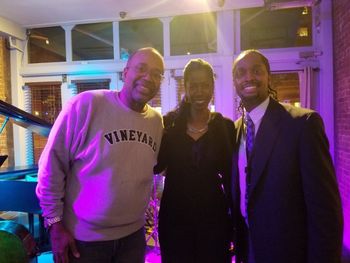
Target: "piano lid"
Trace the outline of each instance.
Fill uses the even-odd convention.
[[[18,108],[2,100],[0,100],[0,114],[1,114],[11,119],[12,122],[22,127],[30,130],[47,138],[49,134],[52,126],[53,125],[37,117]]]

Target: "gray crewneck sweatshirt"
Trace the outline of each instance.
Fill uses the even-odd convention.
[[[105,90],[83,92],[76,96],[67,104],[59,115],[52,129],[46,146],[39,161],[39,167],[37,193],[43,212],[44,217],[63,216],[63,223],[76,239],[86,241],[113,240],[129,235],[143,226],[144,222],[144,214],[150,198],[153,175],[153,166],[155,165],[162,135],[162,120],[160,114],[148,105],[146,112],[140,113],[133,111],[122,104],[115,91]]]

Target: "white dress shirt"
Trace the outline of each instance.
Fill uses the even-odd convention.
[[[245,197],[246,189],[246,176],[245,169],[247,165],[246,147],[246,143],[245,132],[242,133],[239,150],[239,158],[238,162],[239,168],[239,172],[240,194],[240,207],[242,215],[246,220],[247,226],[248,224],[246,209]],[[262,119],[266,111],[267,107],[269,103],[269,96],[267,99],[255,108],[250,112],[248,113],[245,110],[244,114],[248,114],[252,120],[254,124],[255,128],[255,138],[257,133]],[[244,131],[246,130],[245,124],[244,126]]]

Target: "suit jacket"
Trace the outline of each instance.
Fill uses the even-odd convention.
[[[270,98],[270,102],[263,117],[255,139],[250,166],[251,183],[248,200],[248,216],[249,230],[256,263],[340,263],[342,243],[343,220],[339,193],[333,165],[329,151],[329,145],[324,130],[322,119],[316,112],[309,110],[281,104]],[[240,213],[240,197],[238,169],[236,165],[233,173],[232,188],[236,229],[235,239],[236,253],[236,262],[240,262],[246,258],[247,250],[247,229]],[[242,118],[235,123],[238,130],[236,144],[235,158],[238,159],[238,151],[243,129]]]

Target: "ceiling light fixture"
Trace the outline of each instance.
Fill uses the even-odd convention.
[[[302,15],[308,15],[309,11],[308,13],[308,8],[306,7],[305,6],[302,12]]]
[[[43,35],[40,35],[36,32],[32,32],[29,28],[26,33],[29,38],[45,41],[45,42],[48,46],[50,43],[49,39],[48,37]]]

